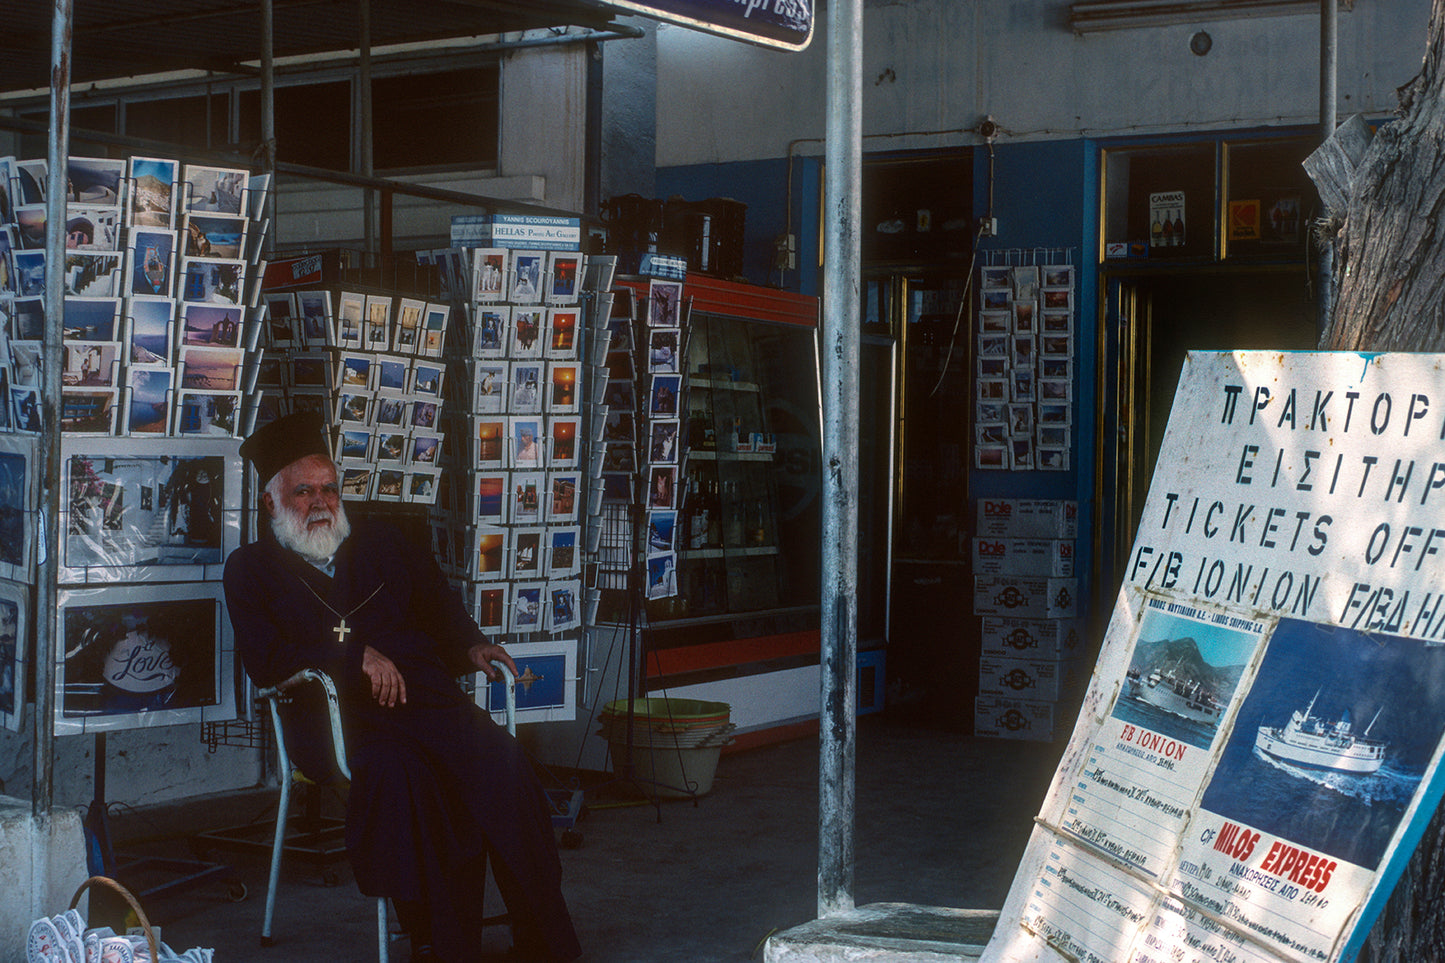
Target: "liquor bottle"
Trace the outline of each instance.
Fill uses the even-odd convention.
[[[750,521],[748,528],[748,533],[751,545],[755,547],[761,547],[766,545],[768,541],[768,535],[766,519],[766,509],[762,499],[757,499],[753,503]]]
[[[723,529],[721,515],[721,507],[716,479],[709,479],[707,499],[708,505],[707,534],[705,547],[720,548],[723,544]]]
[[[1173,230],[1174,242],[1175,246],[1183,246],[1185,239],[1185,226],[1181,216],[1182,212],[1176,212],[1174,221],[1172,226]]]
[[[1156,211],[1152,222],[1150,226],[1150,237],[1151,245],[1155,247],[1159,247],[1163,246],[1163,226]]]
[[[1174,246],[1173,225],[1170,212],[1166,212],[1164,218],[1161,229],[1162,234],[1160,246],[1165,248]]]
[[[726,518],[724,529],[724,546],[731,548],[742,547],[745,543],[746,532],[743,507],[739,502],[737,482],[729,481],[724,484],[723,497],[723,508]]]

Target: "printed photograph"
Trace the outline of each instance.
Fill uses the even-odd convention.
[[[1419,789],[1445,732],[1445,649],[1418,640],[1282,618],[1271,633],[1265,653],[1200,805],[1207,811],[1374,871]]]
[[[175,232],[164,230],[146,229],[131,231],[128,243],[128,286],[130,294],[150,296],[170,296],[172,292],[172,276],[175,248]]]
[[[509,289],[509,300],[517,304],[532,304],[542,301],[542,288],[546,258],[545,252],[535,251],[513,251],[511,257],[511,281]]]
[[[241,259],[243,255],[247,222],[247,218],[191,213],[186,218],[183,232],[183,256],[188,257]]]
[[[62,432],[89,435],[114,435],[118,419],[118,390],[114,388],[91,389],[62,388],[60,424]]]
[[[244,261],[203,258],[191,258],[183,261],[180,283],[180,296],[183,301],[240,305],[242,301],[245,266]]]
[[[194,584],[164,588],[71,590],[61,595],[59,625],[65,659],[61,671],[61,696],[56,714],[56,734],[215,720],[234,714],[229,688],[221,683],[232,668],[232,652],[219,587]]]
[[[131,227],[154,227],[169,229],[173,226],[174,189],[177,182],[178,162],[172,159],[137,157],[130,158],[130,192],[127,203],[128,222]]]
[[[235,436],[236,431],[236,418],[239,407],[240,391],[200,391],[182,390],[179,395],[175,422],[177,434],[185,435]]]
[[[249,172],[244,170],[185,165],[183,172],[184,209],[189,212],[199,212],[238,216],[248,213],[245,203]]]
[[[22,711],[25,700],[25,669],[28,658],[27,645],[29,593],[25,586],[4,582],[0,587],[0,727],[20,732]]]
[[[183,345],[199,345],[234,348],[242,346],[241,336],[243,320],[241,309],[234,306],[216,306],[204,304],[185,304],[182,318],[181,332]]]

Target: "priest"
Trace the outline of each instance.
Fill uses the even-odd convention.
[[[415,545],[392,526],[358,521],[353,528],[340,500],[336,467],[320,416],[304,411],[268,423],[242,442],[241,453],[257,470],[269,519],[260,539],[233,552],[226,564],[223,584],[243,666],[258,687],[277,684],[303,668],[319,668],[334,678],[340,695],[351,775],[346,824],[347,853],[361,892],[391,898],[418,960],[478,961],[486,861],[488,857],[512,922],[514,958],[543,961],[576,959],[581,951],[560,887],[561,870],[544,793],[520,746],[461,690],[456,677],[478,669],[495,678],[494,659],[516,670],[510,656],[481,633],[425,548]]]

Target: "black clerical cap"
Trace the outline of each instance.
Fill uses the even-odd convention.
[[[321,415],[313,411],[298,411],[263,425],[242,442],[239,450],[241,455],[252,463],[258,473],[260,486],[264,487],[275,474],[294,462],[309,455],[321,455],[331,458],[331,452]]]

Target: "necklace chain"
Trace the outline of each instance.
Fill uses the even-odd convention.
[[[333,629],[337,636],[337,642],[345,642],[346,635],[352,630],[346,623],[346,619],[364,606],[376,596],[384,586],[384,582],[380,583],[364,600],[345,613],[341,613],[328,602],[303,578],[301,582],[321,604],[338,617],[339,623]]]

